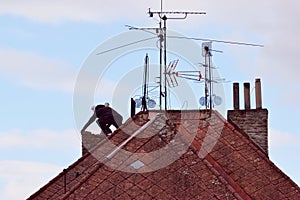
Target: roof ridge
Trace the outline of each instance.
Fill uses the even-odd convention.
[[[126,125],[130,124],[131,123],[135,121],[133,120],[137,118],[139,114],[143,114],[145,113],[144,111],[140,111],[140,112],[133,116],[134,117],[129,117],[119,128],[114,131],[111,135],[107,136],[108,139],[112,138],[115,134],[119,132],[122,128],[123,127]],[[103,141],[107,141],[106,137],[105,139],[99,142],[94,147],[90,149],[88,153],[91,154],[100,146],[105,142]],[[147,121],[144,123],[145,124]]]
[[[218,111],[214,110],[213,111],[215,115],[225,124],[223,125],[227,125],[230,126],[231,130],[236,131],[242,135],[243,136],[242,139],[244,140],[246,137],[247,141],[252,141],[250,142],[260,150],[259,153],[260,154],[268,160],[270,161],[267,154],[264,151],[261,146],[260,146],[252,139],[251,138],[247,133],[240,128],[234,123],[229,119],[230,120],[226,120]]]
[[[92,148],[85,154],[83,155],[72,164],[70,165],[62,171],[56,176],[52,179],[45,185],[42,187],[28,198],[29,199],[31,199],[35,197],[40,194],[40,193],[44,191],[50,186],[56,182],[59,178],[63,177],[63,176],[74,168],[84,160],[91,156],[95,157],[92,154],[97,148],[98,147],[106,141],[106,139],[105,139],[103,140],[102,140],[96,145]],[[134,118],[129,118],[125,123],[120,126],[121,127],[126,125],[133,121]],[[116,129],[113,134],[107,137],[109,138],[113,136],[116,131],[117,133],[119,129]],[[70,182],[66,184],[69,184],[73,181]],[[60,191],[59,189],[58,191]]]
[[[212,173],[237,199],[251,199],[256,191],[252,191],[248,188],[244,188],[236,178],[245,178],[244,174],[239,174],[244,171],[239,171],[242,162],[252,162],[252,160],[261,159],[259,166],[266,166],[267,172],[273,172],[279,175],[267,182],[263,182],[265,187],[273,180],[277,182],[272,184],[284,184],[289,183],[289,187],[296,187],[292,192],[299,190],[299,186],[294,182],[275,165],[248,135],[228,121],[216,110],[209,112],[209,118],[202,118],[203,110],[172,110],[166,112],[167,119],[172,120],[185,120],[178,126],[176,125],[178,133],[183,133],[183,137],[180,137],[185,144],[189,144],[189,148],[197,155],[202,163],[206,166],[207,172]],[[135,143],[129,139],[131,134],[139,131],[142,133],[152,124],[147,122],[159,120],[154,116],[162,112],[149,113],[147,120],[140,112],[128,120],[110,136],[97,143],[97,145],[80,158],[74,163],[30,197],[36,197],[43,192],[52,199],[58,198],[64,200],[74,196],[72,194],[80,194],[81,189],[95,174],[107,172],[105,176],[109,177],[116,169],[110,167],[106,164],[111,161],[109,155],[117,149],[114,147],[104,149],[103,153],[100,147],[107,144],[113,140],[116,146],[119,146],[128,140],[128,144]],[[204,141],[210,142],[206,144],[213,144],[214,138],[224,146],[207,149]],[[232,155],[230,162],[234,161],[235,165],[230,165],[226,163],[227,155]],[[68,181],[64,187],[62,177],[68,175]],[[77,171],[81,171],[78,179],[71,176]],[[144,145],[133,145],[134,149],[130,149],[136,151]],[[103,182],[102,179],[97,180],[96,188]],[[261,168],[253,167],[260,173],[264,173]],[[212,127],[211,132],[205,132],[209,125]],[[229,149],[230,148],[238,152],[234,155]],[[101,154],[102,159],[96,158],[97,153]],[[197,132],[193,136],[193,128],[197,128]],[[253,153],[246,153],[249,149],[253,149]],[[126,136],[128,130],[132,132]],[[59,187],[58,192],[55,192],[57,187]],[[150,129],[156,133],[156,129]],[[233,143],[238,140],[241,143]],[[250,168],[255,164],[249,164]],[[211,139],[206,140],[208,135]],[[89,194],[84,193],[86,198]],[[125,157],[124,164],[128,158]],[[187,115],[181,115],[187,112]],[[240,159],[236,155],[240,155]],[[116,156],[113,153],[112,157]],[[231,172],[238,172],[233,174]],[[122,133],[121,135],[116,133]],[[231,171],[230,167],[233,167]]]
[[[250,145],[253,147],[258,149],[259,151],[256,152],[261,156],[262,160],[263,159],[269,164],[279,173],[290,180],[290,181],[294,186],[299,188],[299,186],[286,174],[277,166],[276,166],[274,162],[272,162],[262,148],[250,138],[250,136],[241,129],[235,124],[230,122],[230,120],[226,120],[218,111],[213,111],[219,119],[221,119],[223,122],[225,124],[234,131],[242,135],[241,139],[242,139],[245,141],[250,141]]]
[[[158,117],[162,115],[161,113],[157,113],[153,118],[142,126],[137,130],[128,138],[124,141],[115,149],[108,155],[106,157],[109,159],[113,157],[117,152],[135,137],[142,132],[147,128],[154,123],[154,121],[158,119]]]
[[[238,198],[242,197],[242,199],[249,200],[253,199],[252,198],[232,179],[230,175],[228,175],[216,161],[207,153],[203,160],[206,160],[208,163],[207,163],[206,164],[210,170],[214,173],[216,171],[225,179],[234,190],[238,193]],[[198,155],[198,153],[201,149],[205,151],[205,150],[201,148],[202,145],[194,138],[192,143],[190,146],[193,151]],[[185,135],[191,137],[188,131],[185,127],[182,127],[181,131],[183,131]],[[235,193],[234,193],[235,197],[237,194]],[[209,162],[210,165],[208,165],[208,164]],[[231,189],[229,188],[228,188],[229,190]],[[211,169],[213,168],[214,170]]]
[[[101,162],[97,162],[96,166],[92,169],[90,171],[86,176],[81,179],[81,181],[74,185],[68,192],[63,195],[62,200],[67,198],[87,180],[100,168],[105,165],[105,163],[110,161],[110,157],[108,156],[106,156]],[[105,137],[105,139],[101,141],[90,150],[88,154],[92,156],[92,152],[96,151],[102,144],[108,141]],[[114,132],[114,133],[107,137],[110,138],[115,134],[115,132],[116,132],[120,131],[122,126],[125,126],[125,124],[130,124],[128,123],[133,122],[133,119],[136,117],[132,117],[130,118],[116,130]],[[144,131],[146,123],[137,130],[141,130],[141,127]],[[136,116],[139,114],[143,114],[143,112],[139,112]],[[110,153],[112,154],[115,150],[114,150]],[[153,120],[157,118],[155,117],[154,117]],[[150,125],[146,126],[146,127],[147,128]],[[130,137],[126,140],[124,141],[127,141]],[[146,121],[148,122],[152,121],[150,120],[151,121]],[[158,113],[157,115],[159,115]],[[114,156],[113,154],[112,156]]]
[[[261,146],[256,143],[248,134],[234,123],[233,124],[232,120],[228,119],[227,122],[227,124],[228,122],[230,126],[234,127],[234,129],[241,133],[241,134],[252,142],[267,158],[268,156]]]
[[[226,173],[224,169],[216,162],[214,158],[208,154],[207,154],[203,160],[208,162],[206,164],[213,173],[215,169],[219,174],[217,174],[224,178],[227,182],[227,183],[237,192],[233,194],[239,199],[247,200],[251,200],[252,198],[241,188],[239,184],[234,181],[230,175]],[[230,189],[227,185],[226,187],[230,190]],[[214,170],[211,169],[212,167]]]
[[[111,160],[109,156],[108,155],[105,159],[93,166],[95,167],[89,171],[91,172],[89,173],[84,177],[82,177],[80,182],[79,182],[75,185],[66,193],[59,199],[63,200],[66,199],[73,193],[83,184],[98,170],[105,165],[105,163],[110,161]],[[144,130],[153,123],[149,123],[149,122],[153,122],[158,118],[157,116],[161,115],[161,113],[157,113],[150,121],[145,121],[147,122],[136,131],[137,132],[139,132],[139,130],[144,131]],[[106,141],[104,138],[104,140],[98,143],[89,153],[89,155],[92,155],[92,152],[97,150],[101,144],[102,145]],[[113,136],[115,134],[112,134],[109,138]],[[125,140],[125,141],[129,139],[130,137],[129,138]],[[113,150],[112,154],[114,152]],[[196,111],[198,110],[193,110]],[[184,119],[187,120],[189,119]],[[127,124],[130,122],[126,123]],[[117,131],[120,129],[116,130]],[[114,156],[113,154],[112,156]]]

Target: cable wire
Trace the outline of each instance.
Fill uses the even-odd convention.
[[[121,45],[117,47],[112,48],[98,53],[95,55],[99,55],[110,52],[111,51],[112,51],[122,48],[132,45],[146,41],[156,38],[158,37],[156,36],[154,37],[147,38],[139,40],[138,40],[134,42],[129,43],[122,45]]]
[[[244,45],[258,47],[264,47],[264,45],[259,44],[255,44],[240,42],[233,41],[217,40],[213,39],[197,38],[192,37],[176,36],[168,36],[166,37],[170,38],[185,39],[194,40],[214,42],[223,43],[235,45]]]
[[[242,45],[258,47],[264,47],[264,45],[258,44],[254,44],[241,42],[229,41],[219,40],[203,38],[186,37],[182,36],[167,36],[167,38],[185,39],[192,40],[202,41],[206,41],[222,43],[230,44],[235,45]],[[139,43],[147,41],[153,39],[157,38],[157,36],[153,37],[147,38],[144,39],[138,40],[137,41],[126,44],[116,47],[100,52],[95,55],[99,55],[122,48]],[[153,32],[143,30],[143,31],[147,32],[154,34],[156,33],[152,33]]]

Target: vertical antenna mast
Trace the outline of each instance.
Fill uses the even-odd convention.
[[[209,79],[209,93],[210,99],[209,97],[210,101],[210,111],[212,111],[212,77],[211,62],[211,53],[209,48],[208,51],[208,60],[209,58],[208,63]]]
[[[212,99],[213,86],[212,84],[213,82],[211,64],[211,55],[212,57],[210,46],[212,45],[206,45],[206,43],[203,47],[204,53],[204,58],[205,76],[205,106],[207,110],[209,105],[210,112],[212,109],[212,104],[213,106]],[[208,100],[209,98],[209,102]]]
[[[144,74],[144,81],[143,79],[144,83],[143,91],[142,104],[142,110],[145,111],[147,110],[147,105],[146,101],[148,97],[148,73],[149,63],[149,59],[148,54],[146,54],[145,59]]]
[[[159,84],[159,98],[160,96],[159,101],[159,106],[161,111],[162,109],[162,98],[161,98],[163,93],[162,92],[162,72],[163,74],[162,65],[162,59],[163,61],[162,54],[163,56],[162,51],[163,43],[162,45],[163,40],[162,25],[162,20],[160,17],[159,28],[159,46],[160,50],[159,54],[160,60],[160,67]],[[163,0],[161,0],[160,10],[162,13],[163,5]],[[150,8],[149,11],[150,13]]]
[[[160,105],[160,109],[162,109],[162,100],[164,97],[164,109],[167,110],[167,84],[166,80],[167,62],[167,46],[166,48],[167,42],[167,32],[166,23],[167,19],[186,19],[187,15],[190,14],[207,14],[204,12],[163,12],[162,9],[162,0],[161,1],[161,11],[157,12],[154,12],[149,9],[148,13],[151,18],[155,14],[159,15],[160,21],[159,26],[160,26],[159,30],[160,30],[160,76],[160,100],[159,98]],[[182,15],[182,17],[167,17],[167,15]],[[161,24],[161,20],[165,21],[164,22],[164,26],[162,29]],[[164,67],[162,67],[162,56],[164,60]],[[164,47],[163,52],[163,56],[162,53],[162,42]],[[161,75],[164,74],[164,77]],[[163,83],[164,85],[161,84]]]
[[[208,109],[208,100],[207,102],[208,98],[208,83],[207,85],[208,81],[207,82],[208,71],[207,56],[208,48],[206,45],[204,48],[205,54],[204,52],[204,57],[205,61],[204,62],[205,78],[205,90],[204,88],[205,94],[203,95],[205,95],[204,99],[205,98],[204,104],[205,102],[205,108]]]

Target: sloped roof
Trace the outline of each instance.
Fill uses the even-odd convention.
[[[295,183],[270,161],[264,152],[244,133],[229,123],[218,113],[214,110],[210,115],[208,111],[190,110],[188,111],[169,111],[165,113],[154,111],[147,113],[142,112],[129,119],[107,139],[102,140],[96,147],[62,172],[56,177],[29,198],[30,199],[300,199],[300,189]],[[149,120],[145,119],[145,115],[149,115]]]

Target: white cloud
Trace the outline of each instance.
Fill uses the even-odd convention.
[[[300,173],[299,169],[300,161],[299,155],[300,147],[300,135],[298,134],[288,132],[271,129],[269,131],[269,151],[270,159],[286,174],[295,182],[299,185],[300,183]]]
[[[243,71],[253,77],[260,76],[276,85],[286,81],[290,83],[297,84],[299,79],[298,75],[300,72],[298,57],[300,50],[300,36],[300,29],[299,25],[300,21],[299,10],[300,2],[295,0],[287,1],[273,0],[260,1],[256,0],[252,1],[240,0],[231,0],[229,1],[205,1],[198,3],[195,1],[177,1],[167,2],[168,7],[174,10],[202,10],[207,11],[207,15],[190,17],[186,20],[190,23],[179,21],[175,23],[177,29],[187,28],[192,25],[194,30],[198,29],[198,37],[202,35],[208,35],[208,37],[219,37],[215,39],[237,41],[241,41],[251,43],[263,43],[264,49],[256,48],[226,45],[228,48],[225,52],[226,56],[230,57],[239,62],[238,65]],[[252,55],[256,55],[254,59]]]
[[[175,0],[162,1],[164,10],[169,11],[206,11],[208,15],[202,16],[188,16],[188,24],[180,20],[168,20],[168,27],[181,31],[188,29],[196,30],[200,36],[213,34],[216,39],[235,40],[239,40],[247,42],[262,42],[265,46],[262,50],[256,51],[259,53],[254,65],[249,66],[246,70],[254,76],[262,76],[275,83],[280,79],[284,81],[294,81],[298,80],[297,75],[300,69],[296,67],[298,63],[297,56],[300,51],[300,39],[298,36],[300,32],[299,24],[300,20],[298,9],[300,3],[295,0],[288,1],[272,0],[261,1],[255,0],[250,2],[245,0],[215,1],[206,1],[200,2],[196,0],[185,1]],[[111,23],[116,21],[141,20],[145,21],[150,18],[146,14],[148,7],[156,11],[159,10],[160,2],[127,0],[127,1],[80,0],[76,1],[65,0],[43,1],[34,0],[22,1],[7,1],[1,2],[0,14],[9,14],[24,17],[35,21],[57,23],[68,21],[87,21],[103,23]],[[246,65],[252,62],[249,58],[249,51],[244,51],[240,48],[235,51],[225,52],[235,58],[239,58],[245,61],[240,65]]]
[[[13,130],[5,132],[0,132],[0,149],[23,148],[46,149],[52,149],[55,145],[55,148],[60,149],[78,149],[80,146],[80,137],[76,134],[75,130],[71,130],[56,131],[44,129],[40,129],[38,130],[25,131],[19,130]]]
[[[132,0],[122,1],[115,1],[93,0],[79,0],[75,1],[67,0],[63,0],[41,1],[37,0],[17,1],[12,1],[8,0],[1,3],[0,14],[9,14],[24,17],[34,21],[52,23],[58,23],[66,21],[84,21],[108,23],[121,18],[134,19],[146,13],[148,8],[145,3],[152,5],[154,4],[144,1],[136,1]]]
[[[32,151],[37,152],[23,157],[29,157],[34,160],[36,155],[40,153],[49,157],[53,154],[49,153],[55,151],[66,153],[68,151],[77,154],[79,149],[80,149],[81,143],[79,135],[72,129],[59,131],[43,129],[39,129],[37,130],[24,131],[20,130],[13,130],[5,132],[0,132],[0,147],[1,151],[8,152],[12,150],[17,152],[17,155],[11,155],[10,157],[12,160],[14,156],[23,155],[24,151]],[[8,200],[15,199],[23,199],[27,198],[48,182],[55,176],[62,171],[62,167],[47,163],[32,162],[28,161],[10,160],[2,160],[0,163],[0,199]],[[60,159],[59,156],[56,155],[56,159]]]
[[[15,199],[23,199],[27,198],[48,182],[62,170],[62,167],[47,163],[42,163],[26,161],[10,160],[2,160],[0,163],[0,199],[8,200]],[[45,154],[49,157],[53,151],[55,146],[55,151],[59,151],[64,152],[69,151],[77,154],[81,144],[79,136],[74,130],[68,130],[58,131],[42,129],[37,130],[25,131],[17,130],[13,130],[5,132],[0,132],[0,147],[1,151],[8,152],[12,150],[18,152],[18,155],[22,155],[23,151],[33,151],[37,154],[41,153]],[[34,159],[35,154],[30,154],[31,159]],[[10,158],[14,156],[15,155],[11,155]],[[57,157],[55,158],[59,159],[61,158]]]
[[[282,131],[271,129],[269,131],[269,144],[271,148],[285,147],[287,146],[293,148],[298,148],[300,151],[300,135],[298,134],[291,133],[284,131]]]
[[[1,182],[0,193],[0,199],[5,200],[26,199],[44,185],[48,182],[61,171],[62,171],[62,167],[54,165],[41,163],[32,162],[14,161],[4,160],[6,161],[0,161],[0,178]]]
[[[0,72],[2,77],[27,86],[32,88],[39,89],[46,89],[64,91],[69,92],[73,92],[74,83],[76,76],[76,70],[71,67],[67,64],[61,61],[44,57],[30,52],[24,52],[11,49],[0,49]]]

